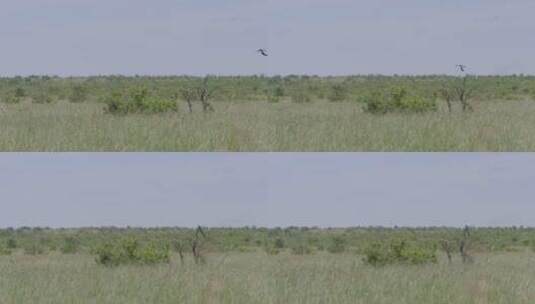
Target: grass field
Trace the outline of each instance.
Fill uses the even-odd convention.
[[[89,102],[79,104],[60,101],[52,104],[34,104],[27,102],[16,104],[2,104],[0,111],[0,151],[535,151],[535,102],[531,100],[515,101],[482,101],[474,103],[475,109],[474,113],[460,113],[448,114],[444,108],[435,113],[373,115],[363,112],[361,104],[353,102],[334,103],[316,102],[301,104],[285,102],[274,104],[260,101],[252,102],[213,102],[216,112],[205,114],[199,111],[192,114],[187,113],[185,108],[176,113],[169,113],[149,115],[139,114],[120,116],[105,114],[101,103]]]
[[[433,303],[502,303],[507,304],[524,303],[528,304],[535,303],[535,254],[526,252],[489,254],[477,256],[475,264],[465,265],[455,260],[451,265],[442,259],[438,264],[419,266],[409,266],[397,265],[374,268],[363,264],[360,257],[353,254],[340,254],[318,253],[313,255],[297,256],[283,253],[276,256],[269,256],[264,253],[238,253],[209,255],[207,265],[196,265],[187,260],[183,266],[175,256],[170,264],[156,266],[124,266],[109,268],[97,265],[93,256],[80,254],[74,255],[53,254],[37,256],[17,254],[0,258],[0,303],[129,303],[308,303],[361,303],[365,304],[386,303],[426,304]]]

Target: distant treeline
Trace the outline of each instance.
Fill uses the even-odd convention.
[[[54,76],[39,76],[0,78],[0,100],[12,100],[13,94],[19,98],[26,97],[41,101],[45,95],[46,102],[57,100],[65,100],[80,101],[84,100],[103,101],[113,92],[126,91],[141,87],[147,89],[150,94],[158,98],[181,98],[180,91],[208,79],[210,87],[214,89],[212,101],[257,101],[261,100],[276,101],[287,98],[296,101],[313,101],[318,100],[359,102],[378,91],[388,91],[395,87],[402,87],[410,93],[425,98],[440,98],[439,92],[445,87],[450,87],[462,77],[470,77],[471,98],[475,100],[485,100],[489,99],[510,100],[526,98],[535,98],[535,76],[516,75],[506,76],[479,76],[463,75],[458,77],[443,75],[415,76],[395,76],[367,75],[326,77],[299,75],[287,76],[208,76],[204,77],[182,76],[131,76],[104,76],[63,78]]]
[[[471,250],[480,252],[511,251],[535,248],[535,228],[516,227],[502,228],[468,228],[463,229],[442,227],[416,228],[363,227],[326,229],[310,227],[266,228],[244,227],[246,228],[203,228],[205,248],[205,252],[233,252],[263,250],[269,251],[273,249],[312,252],[317,251],[348,252],[361,253],[375,244],[390,244],[398,242],[406,242],[421,248],[438,250],[445,241],[456,244],[469,237]],[[190,244],[193,239],[197,238],[196,229],[182,228],[119,228],[115,227],[68,229],[59,229],[22,227],[16,229],[10,228],[0,230],[0,248],[6,248],[10,250],[23,249],[29,252],[35,251],[40,252],[65,250],[66,245],[68,250],[91,253],[104,244],[115,243],[130,239],[134,239],[141,244],[155,244],[162,247],[176,248],[182,244]]]

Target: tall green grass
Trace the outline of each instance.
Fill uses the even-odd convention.
[[[535,257],[532,253],[522,252],[479,256],[475,264],[464,265],[457,260],[450,264],[443,260],[436,264],[418,266],[398,265],[375,268],[364,264],[358,256],[351,254],[338,255],[323,253],[296,256],[285,253],[273,256],[262,253],[235,253],[227,255],[210,255],[206,265],[195,265],[190,259],[183,264],[174,256],[170,265],[151,266],[131,265],[112,268],[97,265],[92,256],[51,254],[44,256],[28,256],[24,255],[0,256],[0,303],[112,303],[116,304],[127,303],[242,303],[246,304],[263,303],[342,303],[383,304],[475,303],[532,304],[535,299],[535,290],[532,285],[535,278]]]
[[[34,104],[23,102],[19,104],[3,104],[0,113],[0,151],[535,151],[535,102],[530,100],[517,101],[482,101],[474,104],[476,110],[472,113],[457,112],[450,114],[442,107],[437,112],[412,114],[402,113],[375,115],[364,113],[362,104],[353,102],[332,103],[319,101],[301,104],[285,102],[273,103],[259,101],[255,102],[214,102],[215,113],[203,113],[199,111],[189,114],[184,105],[177,113],[157,114],[135,114],[123,116],[116,116],[104,113],[102,104],[91,102],[78,104],[65,102],[57,102],[53,104]]]

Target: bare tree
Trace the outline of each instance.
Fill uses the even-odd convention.
[[[203,242],[206,238],[206,236],[201,226],[198,226],[196,230],[194,238],[191,241],[191,247],[194,260],[196,264],[204,264],[206,261],[202,253],[202,248]]]
[[[473,109],[472,105],[468,101],[471,96],[472,92],[472,90],[468,88],[468,87],[467,83],[469,75],[465,75],[462,79],[462,80],[458,86],[456,86],[455,91],[457,95],[458,100],[461,102],[463,111],[473,111]]]
[[[446,253],[449,263],[453,262],[452,261],[452,244],[447,240],[442,240],[441,243],[442,250]]]
[[[213,112],[214,108],[209,101],[215,92],[217,90],[209,84],[209,77],[207,76],[200,83],[196,84],[192,84],[181,89],[180,91],[180,95],[185,102],[187,103],[188,107],[189,113],[193,113],[193,103],[196,101],[200,101],[202,105],[203,112]],[[175,96],[178,97],[178,95]]]
[[[467,67],[461,64],[455,65],[464,76],[456,77],[455,81],[450,84],[449,82],[442,87],[438,92],[442,98],[446,101],[448,108],[450,114],[453,110],[453,101],[459,101],[462,107],[463,112],[469,111],[473,111],[473,108],[469,101],[472,95],[472,90],[469,86],[469,80],[470,76],[466,72]]]
[[[459,246],[459,250],[462,258],[463,263],[472,263],[474,262],[474,258],[469,254],[467,249],[468,245],[468,240],[470,237],[470,231],[469,226],[465,226],[463,230],[463,238],[460,242]]]
[[[180,92],[183,99],[187,104],[188,105],[189,113],[192,113],[193,111],[193,102],[196,98],[196,92],[190,88],[182,88]]]
[[[452,101],[454,97],[451,91],[451,90],[446,87],[444,87],[439,91],[441,96],[443,97],[447,104],[449,114],[450,113],[452,113]]]
[[[215,91],[215,88],[209,86],[209,77],[207,77],[209,76],[205,77],[202,83],[197,89],[197,93],[203,107],[203,112],[213,112],[214,110],[213,106],[210,104],[209,100],[213,95]]]
[[[468,253],[467,248],[467,240],[463,240],[465,239],[461,240],[459,248],[463,263],[472,263],[474,262],[474,258]]]
[[[465,239],[469,238],[471,234],[470,229],[471,228],[467,225],[466,225],[463,230],[463,235]]]
[[[184,263],[184,244],[182,242],[178,241],[174,243],[174,246],[176,251],[178,252],[182,266]]]

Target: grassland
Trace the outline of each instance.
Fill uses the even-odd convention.
[[[125,116],[112,116],[103,112],[103,105],[98,103],[75,104],[63,102],[47,105],[25,103],[4,105],[4,110],[0,115],[0,151],[535,151],[535,102],[530,100],[510,101],[478,102],[475,112],[452,115],[443,110],[436,113],[408,114],[396,113],[380,116],[363,113],[362,106],[355,103],[336,103],[316,102],[306,104],[284,103],[272,104],[265,102],[215,102],[216,113],[190,113],[184,112],[153,115],[138,114]]]
[[[392,229],[378,227],[337,229],[299,228],[204,228],[204,237],[198,238],[195,229],[175,228],[113,228],[55,229],[22,227],[17,229],[0,229],[0,303],[119,303],[361,303],[365,304],[386,303],[416,304],[439,303],[523,303],[530,304],[535,301],[535,229],[522,227],[461,229],[441,227]],[[130,244],[133,239],[141,246],[151,244],[169,252],[169,258],[155,263],[125,263],[110,265],[99,263],[99,249],[104,244]],[[431,252],[437,258],[421,263],[416,263],[403,259],[380,265],[369,263],[369,247],[387,251],[403,242],[409,246],[404,254],[421,257],[423,252]],[[464,242],[472,261],[466,263],[457,252],[460,241]],[[200,248],[204,263],[197,263],[188,246],[195,244]],[[447,253],[441,245],[445,240],[452,245],[452,260],[447,259]]]
[[[179,94],[192,80],[186,77],[150,78],[104,77],[73,79],[34,77],[0,79],[0,151],[337,151],[535,151],[535,77],[483,77],[470,79],[473,112],[463,112],[456,102],[451,113],[447,110],[446,103],[438,93],[447,85],[455,86],[457,78],[440,76],[416,77],[396,77],[368,76],[340,78],[303,77],[289,76],[284,78],[234,77],[212,79],[214,93],[210,101],[216,111],[203,114],[200,103],[194,102],[194,110],[191,114]],[[148,88],[156,108],[176,101],[180,108],[165,113],[113,115],[103,110],[110,95],[141,87]],[[421,113],[391,113],[379,115],[366,112],[366,99],[375,93],[385,94],[401,86],[412,98],[436,103],[438,110]]]
[[[464,265],[458,261],[449,264],[444,260],[436,265],[415,266],[401,265],[376,268],[362,264],[361,259],[353,254],[332,254],[324,253],[302,256],[284,254],[269,256],[263,253],[238,253],[209,255],[207,265],[182,264],[175,255],[170,264],[151,266],[126,266],[111,268],[96,265],[92,256],[83,254],[71,255],[56,254],[33,256],[18,254],[10,256],[0,257],[0,303],[116,303],[248,303],[344,303],[383,304],[474,303],[532,304],[535,300],[535,291],[533,284],[535,277],[535,254],[525,253],[488,254],[477,257],[475,264]]]

